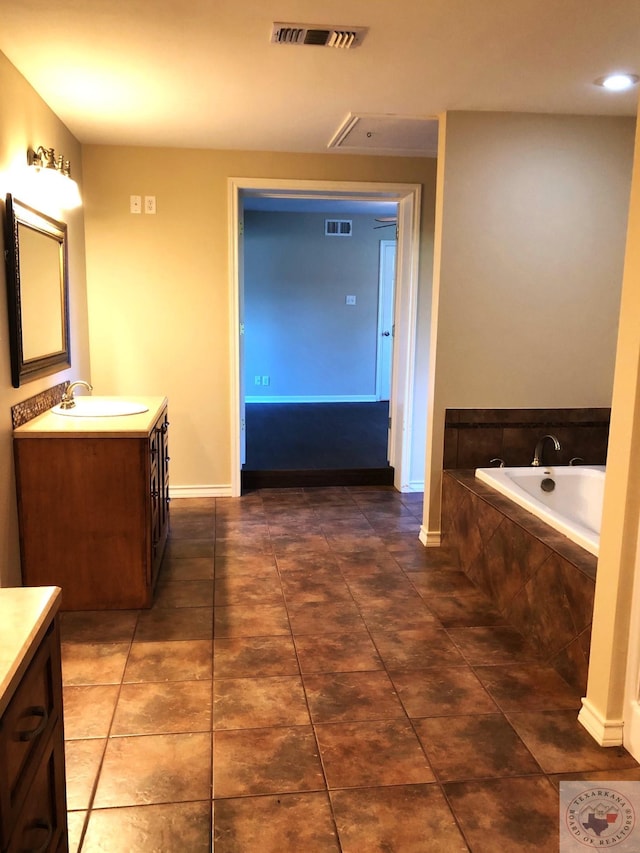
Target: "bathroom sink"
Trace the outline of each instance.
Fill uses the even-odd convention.
[[[51,411],[58,415],[74,417],[115,417],[143,413],[148,411],[148,407],[140,403],[108,397],[76,397],[73,409],[63,409],[58,405],[54,406]]]

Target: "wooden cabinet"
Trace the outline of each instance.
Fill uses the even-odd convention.
[[[62,587],[62,610],[107,609],[133,609],[149,607],[168,535],[169,519],[168,475],[168,423],[166,400],[144,430],[119,429],[108,424],[93,431],[85,424],[80,425],[77,432],[62,434],[44,430],[17,435],[23,428],[16,430],[14,441],[23,581],[27,586],[54,585]]]
[[[26,642],[14,664],[12,677],[6,679],[0,699],[0,850],[4,853],[24,853],[28,851],[50,853],[68,850],[66,811],[65,775],[59,628],[56,619],[51,612]],[[29,596],[34,590],[12,590],[14,602],[22,592]],[[52,595],[53,600],[60,597],[57,589]],[[0,600],[0,613],[3,608],[4,595]]]

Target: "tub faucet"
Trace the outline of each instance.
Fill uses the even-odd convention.
[[[75,407],[75,401],[73,392],[75,387],[82,386],[91,391],[93,390],[93,386],[89,383],[83,380],[77,380],[70,383],[66,388],[63,394],[60,404],[60,409],[67,410]]]
[[[558,453],[561,449],[561,445],[558,439],[553,434],[548,434],[539,439],[536,445],[533,459],[531,463],[532,466],[541,466],[542,457],[545,441],[548,439],[552,441],[554,445],[554,450]]]

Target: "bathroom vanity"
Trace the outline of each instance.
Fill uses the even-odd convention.
[[[151,605],[154,589],[167,538],[169,523],[167,398],[154,397],[135,398],[148,409],[144,413],[95,417],[65,416],[48,411],[14,430],[14,444],[23,582],[26,586],[55,585],[62,588],[62,610],[147,608]]]
[[[61,594],[56,587],[0,589],[0,851],[46,851],[50,853],[65,853],[68,849],[66,811],[65,772],[59,627],[57,617]]]

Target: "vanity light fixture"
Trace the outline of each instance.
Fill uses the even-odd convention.
[[[640,79],[638,75],[624,72],[616,72],[599,78],[594,81],[595,84],[604,88],[610,91],[618,92],[627,90],[638,84]]]
[[[70,209],[80,206],[82,202],[77,184],[71,177],[71,170],[70,161],[64,159],[63,155],[56,156],[54,149],[40,146],[36,149],[27,149],[27,162],[39,176],[39,183],[46,184],[47,190],[60,206],[66,209]]]

